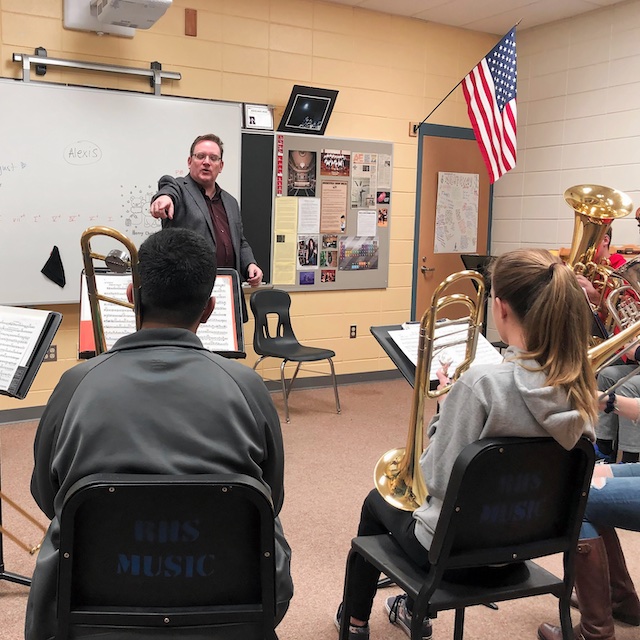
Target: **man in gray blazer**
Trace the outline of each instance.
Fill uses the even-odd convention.
[[[189,176],[174,178],[168,175],[161,177],[158,183],[158,192],[153,196],[150,208],[151,216],[162,220],[162,228],[170,227],[187,228],[197,232],[207,239],[216,252],[218,267],[235,268],[243,279],[253,286],[260,285],[263,273],[256,263],[252,249],[244,236],[240,208],[237,200],[215,182],[223,167],[223,143],[219,137],[213,134],[206,134],[196,138],[192,144],[188,160]]]

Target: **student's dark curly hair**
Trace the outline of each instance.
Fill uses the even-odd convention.
[[[183,327],[188,327],[198,320],[204,309],[212,291],[216,276],[217,269],[215,252],[202,236],[191,230],[168,228],[157,232],[147,238],[139,248],[140,295],[142,319],[147,322],[151,321],[168,323]]]

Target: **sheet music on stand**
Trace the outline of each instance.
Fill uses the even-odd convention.
[[[0,394],[16,398],[21,400],[26,397],[56,334],[62,320],[62,315],[58,312],[10,306],[0,306]],[[0,493],[0,579],[27,586],[31,586],[31,578],[5,570],[3,547],[3,536],[5,535],[28,550],[28,546],[2,526],[2,502],[5,501],[33,523],[38,522],[5,494]]]
[[[435,339],[434,350],[442,348],[446,350],[446,355],[452,359],[448,372],[451,377],[464,359],[467,343],[451,344],[459,340],[463,340],[467,331],[468,323],[436,327],[434,335]],[[402,329],[389,331],[389,335],[412,363],[417,367],[420,322],[414,323],[405,323]],[[487,339],[484,335],[478,333],[476,354],[471,366],[479,364],[497,364],[503,362],[503,356]],[[430,373],[430,380],[437,380],[436,372],[442,366],[437,356],[432,361]]]
[[[62,318],[61,313],[20,307],[0,306],[0,394],[21,399],[25,398],[31,386],[61,322]]]
[[[219,268],[217,274],[216,280],[212,294],[216,300],[215,308],[207,323],[199,325],[197,333],[204,347],[223,356],[233,358],[244,358],[244,339],[240,300],[241,293],[238,273],[233,269]],[[118,339],[136,331],[135,315],[132,309],[105,301],[100,300],[106,345],[109,350]],[[95,353],[90,306],[84,272],[81,278],[80,332],[80,357],[92,357]],[[126,291],[132,276],[128,273],[118,274],[102,269],[96,271],[96,286],[99,294],[120,300],[126,301]]]

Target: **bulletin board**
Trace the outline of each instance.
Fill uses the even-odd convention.
[[[345,139],[276,133],[275,137],[271,259],[271,282],[277,287],[291,291],[330,290],[386,288],[388,283],[390,226],[392,219],[392,188],[393,144],[388,142]]]

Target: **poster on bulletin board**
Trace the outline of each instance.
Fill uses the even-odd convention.
[[[388,282],[390,225],[392,218],[392,178],[393,144],[388,142],[313,137],[296,134],[277,134],[275,147],[274,194],[272,251],[272,283],[287,290],[319,290],[385,288]]]

